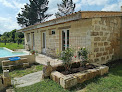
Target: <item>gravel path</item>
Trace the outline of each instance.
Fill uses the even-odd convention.
[[[14,78],[14,80],[12,80],[12,82],[15,86],[16,84],[16,87],[23,87],[27,86],[40,82],[42,79],[42,71],[37,72],[33,73],[23,76],[24,77]]]

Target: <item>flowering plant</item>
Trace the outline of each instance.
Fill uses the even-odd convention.
[[[74,55],[74,50],[70,48],[65,49],[67,50],[61,52],[60,55],[61,60],[63,60],[63,64],[65,65],[65,70],[70,70],[71,66],[71,62],[72,58]]]
[[[88,57],[88,50],[84,47],[82,48],[80,48],[78,52],[77,51],[79,59],[82,59],[81,63],[83,64],[87,63]]]

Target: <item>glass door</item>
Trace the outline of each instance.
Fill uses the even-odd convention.
[[[65,49],[69,48],[69,30],[63,30],[62,33],[62,50],[67,50]]]

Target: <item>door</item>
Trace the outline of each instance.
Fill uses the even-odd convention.
[[[43,32],[42,35],[42,46],[43,44],[42,48],[43,46],[42,52],[45,53],[46,53],[46,32]]]
[[[68,47],[69,49],[69,30],[63,30],[62,33],[62,51],[67,49]]]

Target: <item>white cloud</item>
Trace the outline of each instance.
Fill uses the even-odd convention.
[[[8,0],[0,0],[0,4],[1,3],[5,6],[11,8],[15,8],[19,9],[24,6],[25,3],[21,3],[15,0],[11,1],[11,2]]]
[[[7,7],[14,8],[14,6],[6,0],[0,0],[0,1],[3,5]]]
[[[17,8],[20,9],[24,7],[25,3],[20,3],[16,1],[13,1],[13,5]]]
[[[120,0],[118,0],[118,2],[114,4],[109,4],[105,5],[102,9],[102,11],[120,11],[122,5],[122,1]]]
[[[84,5],[104,5],[108,3],[110,1],[108,0],[83,0],[80,2]]]
[[[0,17],[0,34],[3,34],[1,33],[12,31],[14,29],[19,29],[20,28],[18,24],[17,24],[15,20],[14,20],[10,17],[8,18]]]

